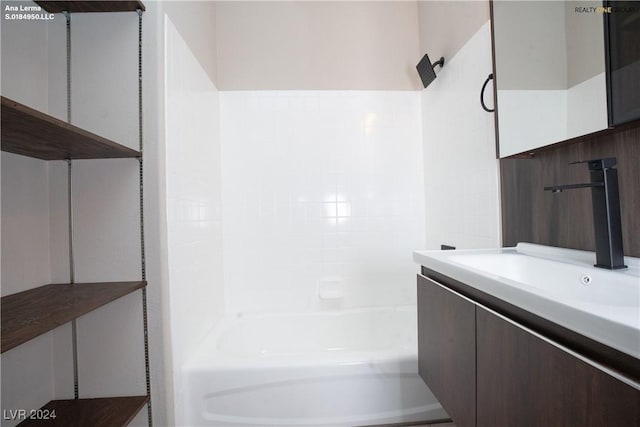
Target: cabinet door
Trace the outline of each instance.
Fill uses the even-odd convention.
[[[429,387],[458,427],[475,426],[476,410],[475,406],[476,396],[475,380],[476,376],[475,357],[475,304],[431,280],[419,275],[418,280],[418,323],[419,373]]]
[[[637,14],[640,9],[640,1],[625,1],[605,1],[605,5],[613,8],[616,12],[603,14],[605,21],[605,43],[609,116],[609,125],[614,126],[640,119],[640,63],[640,19],[637,18]]]
[[[516,426],[520,427],[559,426],[603,427],[640,425],[640,392],[628,385],[581,360],[553,344],[482,308],[477,306],[477,426],[485,427]]]

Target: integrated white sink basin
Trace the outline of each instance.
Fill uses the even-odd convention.
[[[640,286],[631,282],[631,276],[618,274],[596,268],[586,270],[583,266],[514,253],[502,253],[500,254],[463,254],[450,257],[451,261],[493,275],[519,283],[532,292],[541,293],[558,301],[565,301],[570,304],[575,303],[581,303],[625,307],[638,307],[637,297]]]
[[[540,316],[581,334],[610,346],[640,359],[640,258],[625,257],[628,269],[612,271],[594,267],[595,253],[523,243],[519,243],[516,247],[484,250],[414,251],[414,261],[419,264]]]

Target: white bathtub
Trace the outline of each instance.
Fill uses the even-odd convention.
[[[297,426],[356,426],[447,418],[446,414],[417,373],[416,307],[403,307],[303,314],[284,314],[255,315],[226,319],[206,339],[184,367],[182,389],[182,418],[187,426],[270,426],[274,427]]]

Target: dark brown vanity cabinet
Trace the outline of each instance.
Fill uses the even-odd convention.
[[[523,329],[517,325],[482,308],[476,307],[477,349],[477,427],[515,426],[523,427],[554,426],[640,426],[640,392],[619,380],[542,338]]]
[[[476,422],[475,404],[476,400],[476,361],[475,304],[444,288],[429,278],[418,276],[418,334],[419,356],[419,373],[458,427],[475,426]]]
[[[597,367],[587,359],[526,328],[470,299],[428,278],[418,275],[418,333],[420,374],[458,427],[495,427],[582,426],[589,427],[640,426],[640,391],[620,376]]]

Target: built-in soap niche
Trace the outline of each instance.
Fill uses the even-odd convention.
[[[320,308],[329,310],[342,308],[344,296],[344,278],[337,276],[328,276],[322,278],[317,281],[317,295]]]

